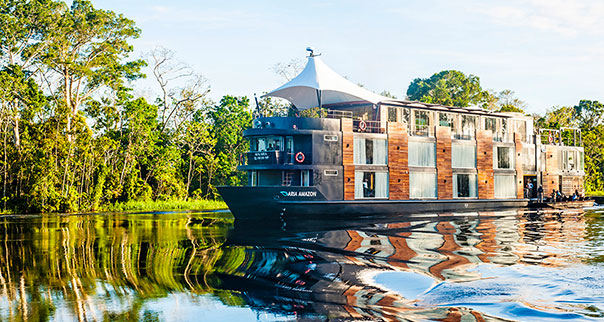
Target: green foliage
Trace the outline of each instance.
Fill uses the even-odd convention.
[[[460,71],[452,70],[446,70],[435,74],[430,77],[425,79],[419,78],[414,79],[409,86],[407,92],[407,96],[409,100],[421,101],[427,103],[439,104],[453,106],[465,107],[478,104],[484,101],[484,97],[488,94],[482,90],[479,77],[472,75],[466,75]]]
[[[0,210],[5,212],[70,212],[109,209],[133,209],[129,203],[143,203],[163,207],[153,202],[166,202],[179,209],[185,205],[173,204],[175,200],[218,198],[215,185],[243,183],[245,176],[236,170],[238,155],[248,149],[241,132],[251,124],[251,115],[247,98],[226,96],[217,105],[205,99],[209,89],[201,75],[182,88],[161,87],[168,93],[151,104],[143,98],[134,97],[127,85],[132,81],[143,76],[141,69],[147,63],[141,60],[127,60],[133,49],[130,41],[138,37],[141,32],[132,21],[112,11],[96,9],[89,0],[75,0],[69,8],[63,2],[48,0],[0,1],[0,131],[0,179],[2,192]],[[169,67],[162,66],[163,77],[170,77]]]

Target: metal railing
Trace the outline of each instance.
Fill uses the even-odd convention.
[[[382,127],[382,122],[380,121],[373,121],[365,120],[353,119],[353,131],[355,132],[368,133],[385,133],[385,128]]]
[[[240,154],[239,159],[239,165],[269,164],[274,164],[285,165],[294,163],[294,153],[287,152],[283,151],[251,151],[244,153]]]

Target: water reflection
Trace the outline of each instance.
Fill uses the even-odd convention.
[[[516,211],[457,214],[442,214],[348,220],[294,220],[275,228],[264,222],[233,226],[228,213],[172,213],[0,218],[0,320],[28,321],[65,320],[91,321],[148,320],[197,320],[201,312],[209,321],[234,312],[240,320],[305,319],[436,320],[492,321],[509,319],[528,320],[604,318],[604,236],[604,221],[597,212],[568,211],[562,212],[530,212]]]

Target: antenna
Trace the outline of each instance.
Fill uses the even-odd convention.
[[[309,46],[309,47],[306,48],[306,51],[310,52],[309,57],[314,57],[322,55],[319,53],[315,54],[314,52],[315,50],[314,48]]]

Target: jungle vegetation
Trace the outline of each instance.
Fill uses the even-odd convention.
[[[141,31],[132,20],[112,11],[97,9],[88,0],[74,0],[71,6],[56,0],[0,0],[0,212],[67,212],[118,209],[126,203],[155,201],[217,199],[216,185],[239,185],[245,183],[245,174],[237,171],[238,156],[248,149],[240,133],[251,125],[252,111],[249,98],[225,95],[217,102],[209,100],[209,82],[185,64],[178,61],[170,50],[158,47],[141,59],[133,58],[132,40],[140,36]],[[490,110],[522,112],[526,105],[510,90],[495,92],[482,89],[479,77],[447,69],[425,79],[417,78],[407,88],[408,99],[459,106],[478,105]],[[573,107],[554,107],[542,116],[536,116],[540,125],[578,126],[582,128],[586,151],[587,191],[604,191],[604,162],[600,152],[603,143],[602,104],[596,101],[583,100]],[[262,115],[295,114],[287,104],[264,97],[258,111]],[[153,99],[136,94],[132,87],[144,76],[156,81],[158,93]],[[292,68],[300,69],[301,63],[293,61],[288,64],[276,64],[273,71],[286,79],[293,77]],[[300,116],[315,116],[321,111],[303,111]]]

